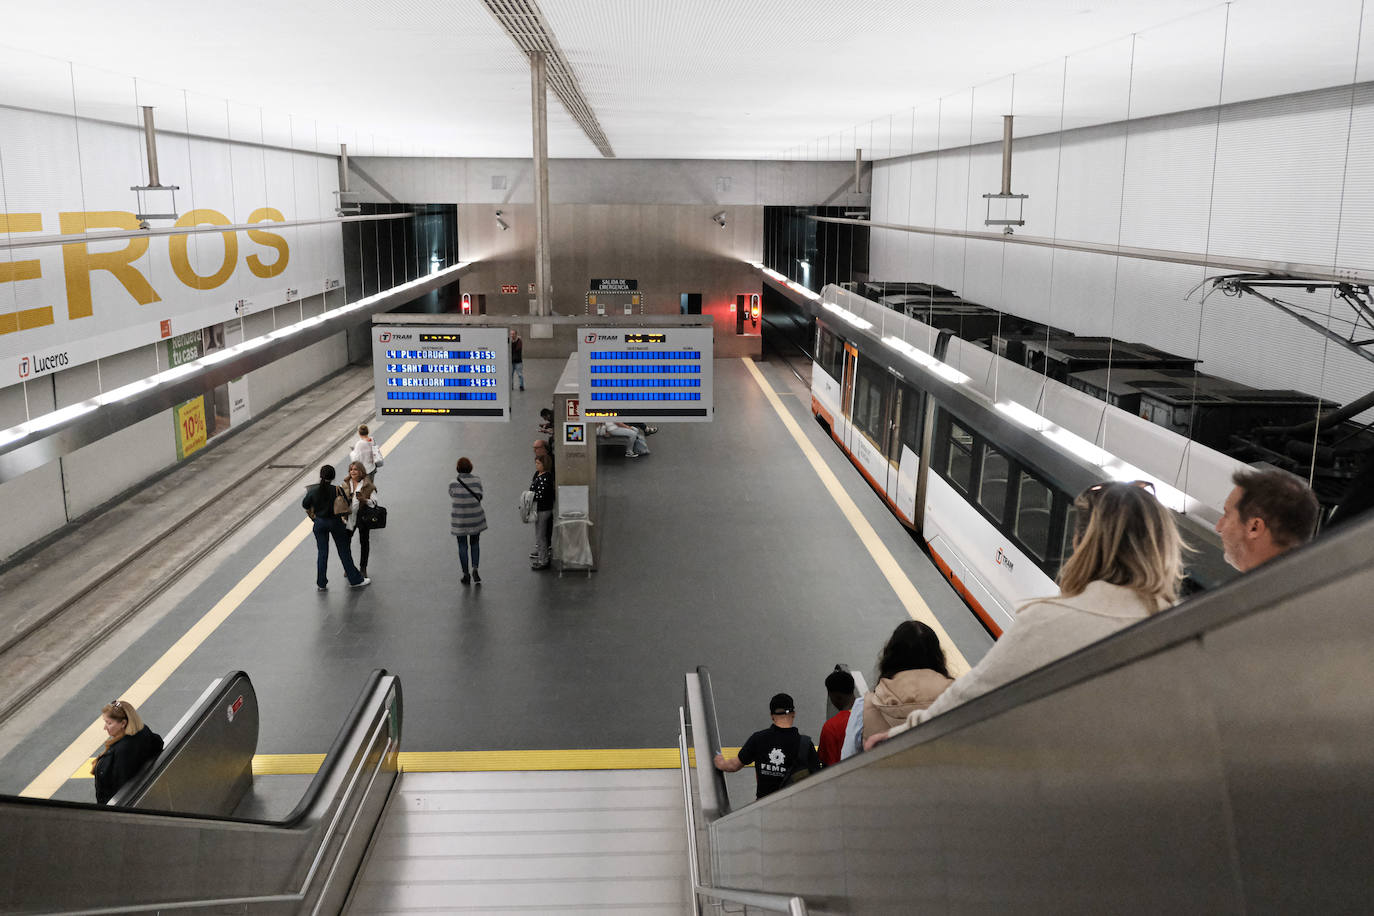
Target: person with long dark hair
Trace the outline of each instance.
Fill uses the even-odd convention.
[[[327,566],[330,538],[334,541],[337,553],[350,586],[354,588],[361,588],[370,584],[370,579],[362,575],[355,565],[351,556],[349,532],[345,523],[351,502],[347,493],[342,487],[334,485],[335,471],[333,465],[325,464],[320,469],[319,481],[308,488],[301,505],[313,523],[313,531],[317,546],[317,591],[327,591]]]
[[[916,620],[906,620],[896,627],[878,657],[875,688],[864,696],[862,733],[865,739],[905,721],[910,713],[928,708],[953,682],[948,671],[944,652],[937,635],[929,626]]]
[[[1182,544],[1172,513],[1156,499],[1150,482],[1103,482],[1085,490],[1075,501],[1074,551],[1059,572],[1059,595],[1030,602],[1020,609],[1015,620],[972,671],[958,679],[928,707],[911,712],[903,723],[865,739],[866,748],[1018,678],[1175,604],[1182,576]]]

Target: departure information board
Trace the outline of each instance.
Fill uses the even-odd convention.
[[[372,326],[375,397],[379,416],[473,420],[508,420],[510,415],[510,367],[507,328],[428,325],[424,326]]]
[[[709,422],[714,414],[712,380],[713,354],[713,327],[684,327],[680,328],[583,328],[579,330],[579,360],[581,415],[589,420],[606,419],[641,422]]]

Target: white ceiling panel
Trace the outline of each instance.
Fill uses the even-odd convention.
[[[624,158],[852,158],[855,145],[881,156],[999,136],[1001,113],[1018,113],[1018,135],[1166,111],[1340,84],[1354,80],[1362,27],[1360,0],[1237,0],[1228,6],[1211,0],[738,0],[540,0],[540,8],[617,156]],[[402,0],[387,5],[350,0],[244,0],[228,6],[199,3],[0,0],[1,42],[13,50],[0,56],[0,99],[2,103],[134,120],[133,97],[184,110],[165,123],[214,123],[216,107],[224,111],[220,129],[239,133],[244,109],[263,109],[262,137],[331,150],[342,140],[360,155],[527,156],[531,145],[528,61],[480,0]],[[557,158],[597,157],[597,151],[556,100],[549,100],[549,150]],[[964,137],[953,136],[947,126],[963,123]]]

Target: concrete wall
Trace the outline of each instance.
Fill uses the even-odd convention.
[[[589,281],[595,277],[637,279],[645,314],[679,314],[682,293],[702,296],[702,313],[716,318],[716,356],[761,355],[760,327],[747,323],[747,333],[737,336],[733,307],[739,294],[761,293],[760,277],[746,262],[762,260],[764,204],[862,203],[867,197],[853,194],[853,163],[715,160],[554,160],[549,163],[553,311],[570,316],[588,312]],[[487,314],[527,314],[534,275],[534,222],[530,160],[360,158],[351,160],[362,201],[417,201],[459,204],[460,259],[478,262],[462,283],[462,291],[486,294]],[[540,355],[540,342],[526,339],[530,356]],[[516,287],[516,293],[502,293],[502,285]],[[712,218],[723,213],[724,228]]]
[[[0,562],[178,462],[173,414],[170,410],[144,420],[0,486],[0,503],[11,508],[9,522],[0,528]],[[0,429],[24,421],[25,398],[31,415],[40,415],[167,368],[165,353],[159,355],[156,344],[0,390]],[[347,334],[340,333],[245,376],[252,413],[260,414],[348,364]],[[250,315],[245,321],[245,335],[250,338],[322,311],[326,296],[317,296]],[[343,303],[342,289],[329,294],[331,308]]]
[[[1374,159],[1365,152],[1374,133],[1374,85],[1366,84],[1202,109],[1018,139],[1015,144],[1013,191],[1029,195],[1021,235],[1165,249],[1374,271]],[[1374,365],[1253,297],[1202,296],[1198,288],[1207,278],[1236,271],[876,229],[872,230],[871,274],[874,279],[926,281],[952,288],[968,299],[1081,334],[1110,335],[1202,360],[1201,371],[1263,388],[1295,389],[1343,403],[1374,389]],[[980,144],[879,162],[873,176],[873,221],[983,231],[984,194],[1000,187],[1001,144]],[[1326,291],[1287,290],[1280,296],[1346,336],[1352,311]]]

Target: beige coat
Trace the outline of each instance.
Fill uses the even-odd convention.
[[[881,678],[875,689],[865,694],[863,706],[863,735],[865,739],[905,721],[910,713],[929,707],[954,681],[930,669],[917,669],[898,672],[891,678]]]
[[[959,678],[928,707],[909,713],[905,723],[891,730],[894,734],[916,725],[1104,638],[1163,609],[1166,605],[1152,606],[1132,589],[1094,580],[1080,594],[1071,598],[1059,596],[1031,602],[1021,609],[1014,622],[973,669]]]

